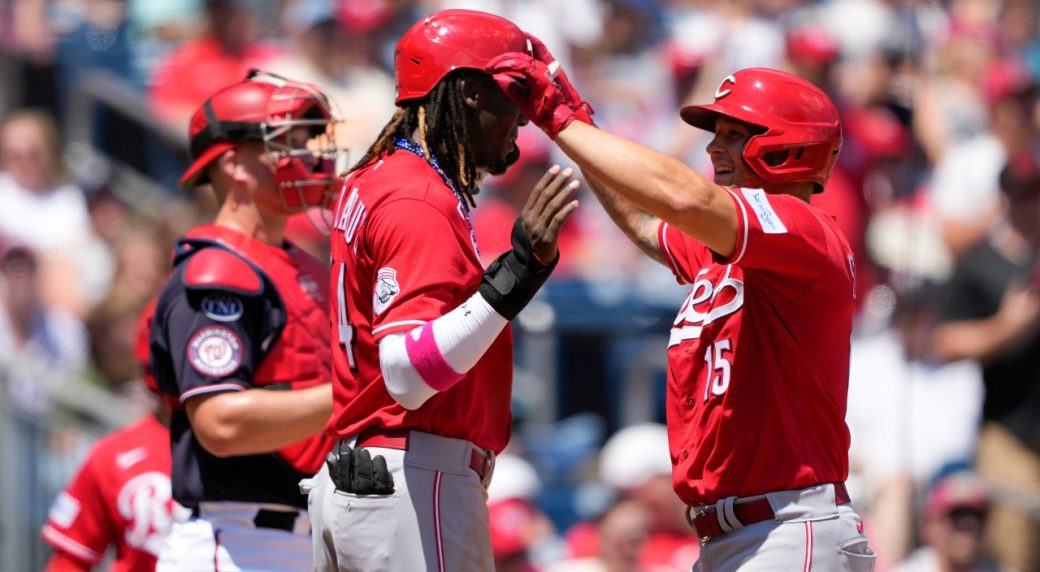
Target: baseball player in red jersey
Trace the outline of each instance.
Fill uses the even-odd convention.
[[[191,511],[172,500],[170,474],[171,459],[169,441],[170,408],[166,402],[159,399],[156,382],[148,367],[148,327],[153,306],[149,305],[140,316],[135,352],[142,367],[145,384],[156,396],[155,412],[100,440],[92,449],[83,465],[65,490],[56,498],[41,532],[43,539],[55,549],[46,567],[45,572],[90,571],[100,564],[108,547],[115,546],[115,553],[110,569],[114,572],[154,572],[161,546],[174,523],[187,520]]]
[[[100,564],[108,547],[115,545],[115,556],[111,570],[121,572],[141,572],[154,570],[162,543],[176,520],[186,520],[191,513],[171,498],[169,431],[157,415],[149,415],[126,427],[105,437],[94,446],[76,476],[54,502],[42,531],[43,539],[56,550],[45,569],[50,572],[92,569]]]
[[[854,283],[852,253],[832,217],[810,205],[811,195],[822,191],[842,143],[837,109],[821,90],[799,77],[771,69],[743,69],[723,79],[711,104],[684,107],[680,114],[686,122],[716,134],[707,149],[714,167],[714,183],[668,156],[597,129],[588,122],[588,110],[546,48],[535,41],[535,55],[515,54],[499,57],[487,69],[529,118],[543,129],[584,170],[597,197],[620,228],[648,255],[671,268],[679,281],[692,287],[672,327],[668,349],[667,421],[675,491],[688,506],[689,519],[703,545],[696,570],[872,570],[874,557],[844,486],[848,468],[849,433],[845,423]]]
[[[150,333],[151,365],[162,391],[177,401],[171,424],[173,497],[194,512],[192,520],[175,525],[160,555],[157,570],[300,571],[314,569],[305,499],[298,482],[316,473],[332,444],[322,430],[331,412],[331,357],[329,351],[327,294],[328,274],[325,266],[283,238],[289,214],[324,203],[330,188],[335,157],[334,118],[327,98],[316,87],[255,70],[244,80],[215,93],[193,114],[189,130],[194,161],[181,180],[185,187],[211,183],[220,207],[214,223],[193,228],[177,242],[171,276],[159,297]]]
[[[468,213],[481,175],[502,173],[517,160],[517,129],[528,122],[482,69],[493,56],[528,48],[524,33],[506,19],[477,11],[445,10],[416,22],[398,42],[395,58],[398,109],[378,140],[344,181],[333,219],[331,316],[333,322],[334,412],[327,431],[339,440],[310,495],[316,565],[319,570],[362,571],[437,571],[494,570],[485,498],[495,456],[509,441],[513,359],[509,321],[518,314],[548,277],[558,259],[557,242],[561,225],[578,204],[570,198],[577,185],[571,172],[552,167],[537,185],[512,230],[512,248],[484,270]]]

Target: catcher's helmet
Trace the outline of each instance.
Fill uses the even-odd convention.
[[[792,74],[765,68],[748,68],[726,77],[717,89],[713,104],[685,106],[680,112],[682,119],[693,126],[713,132],[718,115],[738,120],[765,129],[763,133],[754,135],[747,140],[742,157],[750,170],[765,183],[811,182],[817,184],[816,192],[821,192],[836,160],[842,143],[841,125],[836,107],[824,92],[808,81]]]
[[[450,9],[433,13],[412,25],[397,43],[394,62],[395,68],[396,102],[425,97],[443,77],[453,70],[466,68],[482,70],[489,61],[502,54],[513,52],[531,53],[531,48],[522,30],[510,21],[496,15],[472,10]]]
[[[334,129],[339,120],[333,112],[328,97],[315,86],[257,70],[251,70],[244,81],[227,87],[214,94],[193,114],[189,126],[190,148],[193,161],[180,180],[181,186],[190,187],[209,182],[206,167],[224,152],[245,141],[263,142],[266,152],[275,157],[277,168],[275,176],[286,210],[292,212],[323,205],[334,175],[335,162],[340,149],[336,146]],[[287,132],[304,126],[308,132],[307,145],[293,144],[285,139]]]

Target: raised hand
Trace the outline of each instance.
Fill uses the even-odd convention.
[[[580,185],[578,181],[573,179],[574,171],[570,168],[562,169],[558,166],[552,166],[543,176],[535,186],[520,214],[520,221],[527,236],[534,256],[542,265],[547,266],[555,260],[558,254],[558,242],[563,223],[574,211],[579,202],[571,199],[575,191]],[[516,245],[514,237],[514,250]]]
[[[594,111],[591,105],[583,99],[570,81],[566,73],[558,61],[551,53],[545,44],[535,36],[529,33],[524,34],[531,46],[534,58],[545,64],[562,93],[568,106],[576,111],[576,118],[591,125]]]
[[[552,166],[542,178],[533,190],[512,229],[512,249],[499,257],[485,271],[478,289],[482,296],[494,310],[507,319],[512,320],[531,300],[550,275],[558,260],[558,241],[563,222],[571,215],[579,204],[571,198],[579,183],[572,180],[574,174],[572,169],[561,170],[559,166]]]
[[[499,56],[489,62],[485,70],[527,118],[553,138],[575,119],[591,123],[589,115],[591,108],[579,99],[575,101],[573,88],[567,81],[568,89],[564,89],[554,78],[558,71],[558,65],[555,61],[548,64],[527,54],[517,53],[508,53]]]

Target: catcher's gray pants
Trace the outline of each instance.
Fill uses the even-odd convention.
[[[313,570],[310,530],[307,514],[296,508],[284,505],[226,501],[200,503],[198,516],[174,525],[160,552],[156,570],[162,572],[304,572]],[[256,525],[257,514],[261,509],[287,513],[297,513],[292,530],[282,530]]]
[[[494,565],[490,541],[486,490],[478,475],[467,465],[473,445],[467,441],[411,431],[408,451],[377,447],[366,447],[373,456],[383,455],[393,476],[395,492],[388,496],[360,496],[336,490],[325,467],[315,476],[309,499],[315,567],[317,571],[359,572],[384,572],[413,571],[445,572],[494,571]]]
[[[775,514],[775,519],[752,524],[735,531],[720,535],[701,545],[700,558],[693,568],[693,572],[775,572],[808,571],[831,572],[843,571],[856,572],[870,572],[874,569],[875,555],[863,533],[862,521],[850,504],[835,505],[833,485],[828,484],[794,491],[782,491],[765,494]]]

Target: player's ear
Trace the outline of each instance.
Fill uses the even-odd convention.
[[[465,76],[460,79],[460,90],[464,105],[469,108],[475,110],[479,109],[481,102],[481,94],[480,83],[476,77],[472,76]]]
[[[221,154],[214,162],[221,175],[232,181],[241,179],[245,177],[246,171],[242,160],[242,156],[236,148],[232,148]]]

